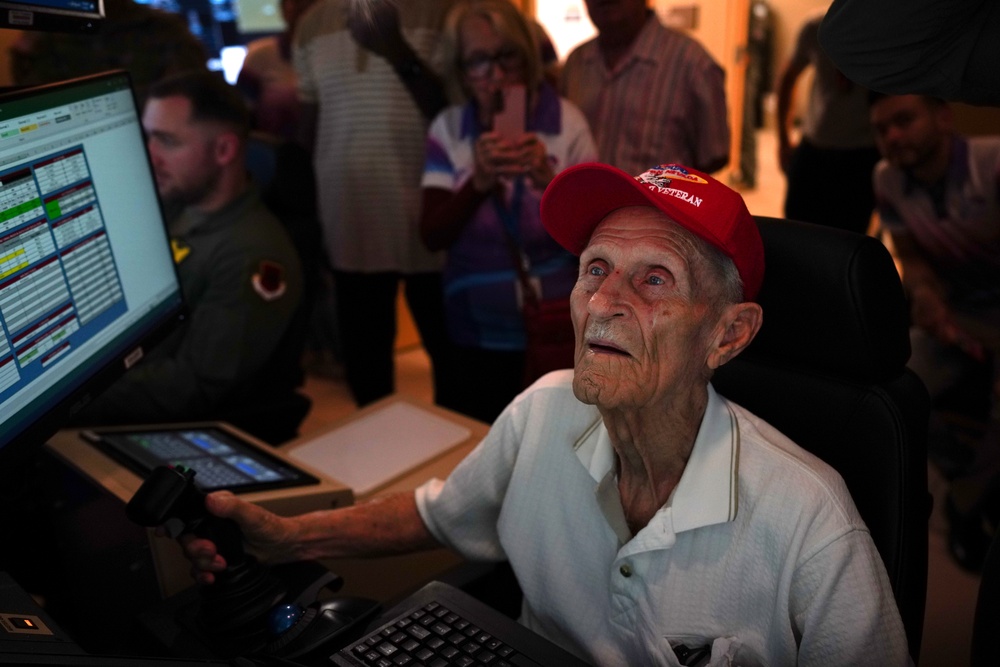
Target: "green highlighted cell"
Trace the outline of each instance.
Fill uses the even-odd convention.
[[[0,223],[1,223],[31,211],[39,207],[41,203],[41,198],[36,198],[32,200],[27,201],[3,211],[0,214]]]

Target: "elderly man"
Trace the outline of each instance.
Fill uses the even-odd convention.
[[[738,194],[703,173],[675,165],[657,167],[634,179],[609,165],[587,164],[565,170],[549,186],[542,202],[543,221],[554,238],[580,257],[580,273],[572,298],[577,344],[575,369],[548,374],[511,403],[482,442],[445,481],[431,480],[417,491],[350,508],[282,518],[225,493],[208,496],[209,511],[238,520],[255,552],[272,562],[317,557],[394,553],[444,544],[473,559],[508,559],[524,592],[521,623],[598,665],[679,664],[671,654],[681,644],[709,649],[712,665],[907,664],[905,635],[878,552],[837,473],[747,411],[716,394],[709,381],[713,371],[749,345],[761,323],[762,311],[753,301],[763,277],[763,247],[755,224]],[[186,549],[207,583],[225,564],[209,541],[189,539]]]

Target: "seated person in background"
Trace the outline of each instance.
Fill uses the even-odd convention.
[[[170,238],[189,315],[184,323],[84,411],[80,418],[91,424],[118,424],[222,418],[228,409],[241,409],[295,388],[282,385],[282,371],[269,364],[299,303],[302,287],[299,259],[283,227],[262,203],[246,172],[244,152],[250,116],[240,94],[215,73],[198,72],[167,79],[152,87],[142,118],[159,193],[166,207],[176,214],[168,217]]]
[[[419,231],[429,250],[447,249],[443,280],[447,327],[456,366],[465,370],[456,376],[448,407],[490,423],[524,386],[525,332],[519,301],[521,288],[513,254],[521,255],[543,298],[562,298],[569,294],[577,274],[577,259],[554,242],[539,222],[539,200],[554,174],[571,165],[596,159],[596,150],[583,114],[544,82],[538,50],[527,22],[509,0],[478,0],[460,3],[449,17],[447,35],[453,45],[455,78],[461,81],[470,102],[445,109],[430,126],[423,182],[423,204]],[[493,127],[498,95],[510,85],[523,85],[527,91],[527,131],[517,136],[504,136]]]
[[[969,569],[979,569],[989,544],[990,534],[983,525],[996,526],[1000,516],[1000,378],[997,365],[1000,348],[1000,136],[965,138],[955,133],[949,104],[938,99],[917,95],[887,96],[872,94],[871,117],[883,160],[875,167],[874,182],[882,226],[890,233],[911,305],[913,326],[911,366],[926,384],[932,397],[937,399],[984,364],[992,365],[993,410],[969,473],[953,480],[948,504],[951,526],[949,545],[958,562]]]
[[[280,9],[286,28],[281,34],[254,40],[247,45],[247,53],[237,80],[236,85],[250,100],[254,129],[290,140],[298,139],[299,106],[297,88],[297,77],[291,61],[291,45],[296,25],[303,14],[316,0],[281,0]]]
[[[669,654],[678,645],[711,647],[711,665],[907,665],[906,637],[883,564],[840,476],[751,413],[715,393],[710,382],[713,371],[740,353],[752,341],[762,322],[762,309],[753,300],[763,280],[763,243],[740,195],[705,174],[676,165],[660,166],[634,178],[608,165],[590,164],[570,168],[553,179],[541,203],[542,221],[553,237],[581,259],[572,301],[577,344],[575,371],[558,371],[544,377],[510,403],[481,444],[443,481],[433,479],[417,490],[346,508],[283,518],[225,492],[208,495],[208,510],[241,524],[250,549],[266,561],[400,553],[445,544],[472,560],[509,560],[524,595],[520,622],[596,665],[678,664]],[[226,565],[211,541],[185,537],[185,549],[204,584]]]

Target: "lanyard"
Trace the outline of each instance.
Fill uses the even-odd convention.
[[[519,223],[524,193],[524,177],[518,177],[514,183],[514,187],[509,206],[505,206],[502,196],[495,195],[491,198],[495,211],[509,234],[520,247],[519,228]],[[523,247],[520,254],[524,255]]]

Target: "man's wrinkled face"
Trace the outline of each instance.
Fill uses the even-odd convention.
[[[875,132],[876,142],[881,153],[893,166],[905,169],[917,168],[934,158],[950,138],[947,107],[933,105],[918,95],[904,95],[881,98],[872,105],[870,119]]]
[[[191,122],[191,102],[183,96],[171,96],[162,98],[151,98],[146,105],[142,120],[150,156],[159,193],[165,202],[174,202],[186,205],[196,205],[205,199],[217,186],[221,169],[216,160],[216,139],[219,130],[209,122]]]
[[[706,263],[687,233],[658,210],[647,207],[628,207],[612,212],[598,225],[580,259],[580,275],[570,298],[577,344],[573,391],[581,401],[605,408],[636,408],[654,404],[705,382],[708,353],[721,318],[711,305],[714,284]]]

